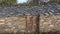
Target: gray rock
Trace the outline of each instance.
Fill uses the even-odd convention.
[[[18,6],[20,5],[16,6],[10,6],[0,7],[0,17],[6,17],[10,16],[8,17],[13,16],[23,16],[28,13],[31,15],[38,15],[39,13],[39,15],[47,13],[50,14],[59,15],[60,13],[60,5],[56,4],[48,4],[44,6]]]

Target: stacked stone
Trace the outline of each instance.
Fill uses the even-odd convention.
[[[6,31],[6,32],[10,32],[10,31],[12,32],[13,31],[13,32],[18,32],[19,30],[20,32],[25,32],[26,30],[25,28],[26,28],[26,19],[25,19],[26,17],[25,16],[28,15],[27,17],[28,17],[27,20],[29,20],[29,21],[27,21],[27,22],[29,22],[28,24],[29,24],[29,26],[27,26],[29,32],[31,32],[29,31],[29,26],[32,26],[33,27],[33,29],[31,27],[30,30],[35,31],[34,28],[37,29],[35,26],[36,26],[36,24],[39,23],[36,21],[37,20],[37,17],[38,15],[42,15],[43,14],[43,15],[60,15],[60,5],[57,4],[49,4],[44,6],[5,6],[5,7],[0,7],[0,17],[2,18],[0,19],[0,25],[2,26],[0,27],[0,32],[5,32]],[[54,19],[53,18],[51,18],[48,16],[48,18],[44,16],[42,17],[42,16],[41,17],[40,19],[42,20],[40,21],[40,26],[42,28],[41,30],[43,31],[47,31],[50,30],[50,29],[47,28],[50,28],[51,27],[52,29],[51,30],[55,28],[54,25],[51,25],[52,24],[52,22],[49,22],[52,21],[52,19],[53,19],[53,21],[55,21],[55,19],[57,20],[58,19],[58,23],[59,23],[59,20],[60,20],[59,17],[58,18],[54,17]],[[32,20],[32,22],[29,22],[30,20]],[[33,26],[32,26],[32,22],[33,22]],[[45,29],[45,27],[48,27]],[[57,28],[56,30],[58,29],[58,30],[60,30]],[[23,18],[21,16],[23,16]],[[3,17],[5,17],[4,19]],[[46,24],[47,26],[45,26]],[[46,23],[45,20],[46,20]],[[57,27],[56,25],[55,26]],[[60,26],[60,25],[57,25]],[[3,29],[3,28],[5,28]],[[30,16],[29,15],[30,15]],[[33,18],[32,18],[33,17]],[[30,19],[31,18],[31,19]],[[50,20],[49,19],[50,19]],[[49,21],[48,21],[49,20]],[[6,27],[5,27],[6,26]],[[54,28],[53,28],[54,27]],[[46,30],[47,29],[47,30]]]
[[[46,14],[47,13],[48,14],[52,14],[57,15],[58,14],[59,16],[60,12],[60,5],[56,4],[48,4],[44,6],[18,6],[20,5],[16,6],[9,6],[5,7],[7,6],[3,7],[0,7],[0,17],[4,17],[15,16],[23,16],[27,14],[33,15],[37,15]]]

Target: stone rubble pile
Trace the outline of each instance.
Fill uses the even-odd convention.
[[[60,14],[60,5],[56,4],[48,4],[44,6],[19,6],[21,5],[15,6],[10,6],[0,7],[0,17],[4,17],[15,16],[23,16],[27,14],[34,15],[39,15],[47,13],[48,14],[56,14],[54,15],[59,14]]]

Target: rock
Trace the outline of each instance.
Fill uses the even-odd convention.
[[[59,10],[60,5],[56,4],[48,4],[44,6],[18,6],[20,5],[14,6],[8,6],[0,7],[0,17],[4,17],[15,16],[23,16],[27,13],[26,12],[32,15],[38,15],[39,13],[39,15],[47,13],[47,14],[51,14],[56,15],[56,14],[59,15],[60,13],[60,8]]]

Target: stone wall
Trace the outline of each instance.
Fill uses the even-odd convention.
[[[13,33],[20,32],[30,32],[28,33],[33,32],[37,32],[39,30],[43,32],[47,32],[51,31],[55,32],[56,31],[60,31],[60,15],[51,15],[47,16],[41,15],[39,17],[37,16],[20,16],[12,17],[8,17],[0,18],[0,33],[4,33],[9,32],[7,33],[15,32]],[[38,22],[38,20],[39,20],[39,21]]]
[[[37,28],[36,23],[36,16],[18,16],[14,17],[8,17],[0,18],[0,33],[11,33],[11,32],[15,33],[26,32],[30,32],[28,33],[32,32],[36,32],[36,26]]]
[[[52,31],[53,32],[60,31],[60,15],[56,15],[44,16],[41,15],[40,18],[40,24],[39,28],[40,26],[40,31],[44,32],[48,32]]]
[[[10,17],[0,18],[0,33],[2,33],[6,32],[4,33],[8,32],[12,33],[10,32],[16,32],[14,33],[19,32],[25,32],[26,25],[25,27],[26,23],[25,18],[24,17],[26,16],[21,17],[23,16],[20,16],[16,17]]]

